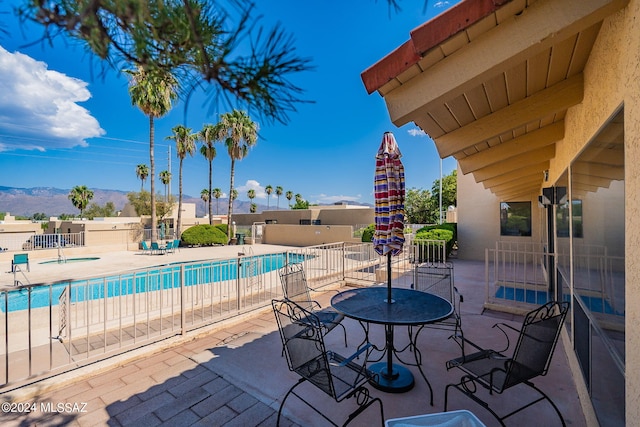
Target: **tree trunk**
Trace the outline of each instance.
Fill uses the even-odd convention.
[[[181,235],[180,231],[181,229],[181,220],[183,188],[182,181],[182,175],[183,159],[181,156],[179,166],[179,199],[177,219],[176,232],[176,237],[179,239]]]
[[[235,160],[232,156],[231,158],[230,181],[230,189],[228,197],[229,199],[228,209],[227,222],[227,227],[228,239],[229,241],[236,236],[232,236],[232,221],[233,201],[233,197],[232,197],[234,185],[234,176]]]
[[[212,161],[209,161],[209,190],[208,188],[209,194],[208,204],[209,216],[209,223],[211,226],[213,222],[212,219],[212,200],[213,196],[212,191]]]
[[[150,146],[150,185],[151,221],[151,241],[152,243],[157,241],[157,216],[156,209],[155,186],[155,171],[154,148],[154,120],[153,115],[149,115],[149,124],[150,132],[149,130]]]

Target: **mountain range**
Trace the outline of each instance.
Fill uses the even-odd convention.
[[[46,217],[57,216],[64,214],[79,214],[78,210],[73,206],[68,198],[70,189],[61,189],[50,187],[21,188],[0,186],[0,212],[8,212],[12,215],[30,217],[36,213],[44,213]],[[91,189],[94,193],[94,197],[90,203],[96,203],[101,206],[110,201],[114,203],[116,210],[122,210],[128,201],[127,196],[128,192],[116,190],[102,189]],[[196,203],[196,216],[200,217],[205,215],[208,209],[200,197],[195,197],[183,194],[183,203]],[[234,213],[249,213],[251,204],[249,201],[235,200],[234,205]],[[218,200],[213,200],[213,211],[216,215],[216,205],[219,204],[219,214],[226,213],[228,201],[225,197]],[[267,205],[256,203],[258,213],[267,209]],[[372,206],[369,204],[362,204],[350,201],[348,204]],[[271,209],[275,208],[271,203]]]
[[[30,217],[36,213],[44,213],[47,217],[65,214],[79,214],[78,209],[73,206],[68,198],[70,189],[61,189],[50,187],[21,188],[0,186],[0,212],[8,212],[15,216],[23,216]],[[102,189],[90,189],[94,192],[94,196],[90,203],[96,203],[101,206],[113,201],[116,210],[122,210],[128,201],[127,196],[128,192],[116,190]],[[187,195],[183,195],[183,203],[196,203],[196,216],[204,216],[206,207],[204,203],[200,197],[194,197]],[[250,201],[235,201],[234,206],[234,212],[241,213],[250,213]],[[220,213],[226,212],[228,202],[226,198],[219,198]],[[266,209],[266,205],[258,205],[258,210]],[[213,203],[214,215],[216,211],[216,199]]]

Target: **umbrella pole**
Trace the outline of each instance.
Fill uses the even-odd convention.
[[[392,262],[392,256],[391,251],[387,253],[387,301],[389,304],[393,303],[392,296],[392,274],[391,270]]]

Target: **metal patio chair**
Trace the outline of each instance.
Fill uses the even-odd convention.
[[[344,337],[345,347],[347,346],[347,337],[346,328],[341,323],[344,318],[342,314],[330,307],[322,308],[320,304],[311,298],[310,290],[316,291],[308,286],[302,263],[289,263],[280,269],[279,273],[283,290],[283,294],[285,298],[294,302],[302,307],[306,310],[314,313],[320,321],[323,327],[328,332],[332,330],[337,326],[342,327]]]
[[[314,405],[294,390],[306,381],[316,387],[338,402],[351,398],[357,403],[357,408],[350,413],[343,425],[347,425],[374,403],[378,403],[380,407],[381,426],[384,422],[383,404],[379,398],[373,398],[365,384],[377,375],[366,368],[366,356],[365,363],[360,364],[355,361],[361,354],[369,352],[370,344],[364,346],[351,356],[345,357],[331,351],[326,350],[324,342],[325,328],[317,315],[292,301],[285,299],[272,301],[272,305],[277,322],[289,370],[296,373],[301,377],[286,393],[279,407],[277,425],[279,425],[284,405],[290,395],[295,396],[334,426],[338,425]]]
[[[446,385],[444,410],[447,410],[449,389],[453,387],[486,409],[505,427],[505,419],[543,400],[549,401],[564,427],[565,422],[558,408],[549,397],[530,381],[536,377],[546,375],[569,307],[569,302],[551,302],[543,305],[527,314],[520,330],[503,323],[493,325],[503,332],[507,340],[506,349],[499,351],[484,349],[464,338],[464,342],[479,351],[446,362],[447,369],[458,368],[465,372],[458,384]],[[489,407],[489,404],[478,396],[478,385],[492,393],[502,394],[506,389],[522,384],[538,392],[540,397],[502,416]],[[506,328],[520,332],[511,356],[504,355],[510,344]]]
[[[463,302],[463,297],[458,291],[454,284],[454,271],[453,264],[448,262],[438,262],[436,263],[423,263],[416,266],[414,270],[414,280],[411,288],[419,291],[434,294],[443,298],[453,305],[453,314],[449,317],[438,322],[420,326],[415,334],[414,344],[416,342],[419,334],[424,328],[452,330],[457,343],[460,343],[463,338],[462,326],[460,312],[460,303]],[[413,337],[413,327],[410,327],[409,336]]]

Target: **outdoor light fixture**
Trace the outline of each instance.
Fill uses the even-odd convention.
[[[567,199],[567,194],[566,187],[545,187],[542,191],[543,194],[538,198],[540,203],[545,206],[554,205],[560,205],[566,203]]]

